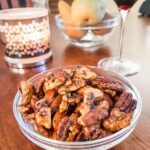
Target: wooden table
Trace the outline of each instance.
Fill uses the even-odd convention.
[[[52,42],[53,58],[47,65],[29,70],[25,70],[25,72],[18,73],[13,70],[9,69],[3,59],[3,47],[1,44],[0,59],[0,150],[39,150],[42,149],[33,144],[24,136],[20,130],[14,117],[12,108],[13,100],[19,84],[20,80],[26,80],[31,77],[37,73],[55,66],[64,65],[74,64],[97,65],[98,60],[108,56],[115,55],[118,43],[118,29],[113,36],[109,41],[93,52],[89,52],[77,47],[68,44],[59,33],[57,28],[55,26],[53,18],[51,24],[52,32]],[[113,148],[113,150],[150,150],[150,97],[149,99],[150,87],[150,18],[138,17],[136,10],[138,10],[137,6],[134,11],[130,14],[126,26],[124,52],[125,55],[137,61],[141,65],[142,69],[140,73],[136,75],[129,78],[136,86],[139,90],[141,94],[143,102],[143,108],[141,116],[138,125],[134,131],[125,141]]]

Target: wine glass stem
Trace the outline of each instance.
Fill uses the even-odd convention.
[[[122,57],[123,46],[124,34],[125,22],[128,14],[128,10],[120,10],[121,18],[120,32],[119,41],[119,45],[117,55],[117,60],[118,62],[121,61]]]

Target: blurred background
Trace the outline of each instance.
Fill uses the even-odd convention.
[[[30,7],[34,4],[36,4],[36,2],[37,2],[41,1],[39,2],[43,3],[41,2],[46,0],[0,0],[0,7],[1,11],[3,9],[14,8],[27,6]],[[47,0],[51,9],[52,13],[56,13],[58,12],[57,5],[57,4],[59,0]],[[73,1],[71,0],[65,0],[70,3]]]
[[[27,6],[30,7],[33,5],[34,2],[34,6],[37,2],[41,1],[40,2],[42,6],[42,4],[45,0],[0,0],[0,7],[1,11],[3,9],[14,8]],[[55,14],[58,13],[57,4],[59,0],[47,0],[50,8],[51,9],[51,13]],[[132,10],[132,11],[137,12],[138,12],[141,5],[144,0],[140,0],[135,4],[139,6],[138,7],[134,7]],[[108,2],[110,7],[111,7],[111,3],[113,3],[113,1],[111,0],[107,0],[107,4]],[[71,1],[73,0],[64,0],[67,1],[69,3],[73,2]]]

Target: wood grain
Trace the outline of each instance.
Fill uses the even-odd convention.
[[[26,80],[31,77],[37,73],[45,70],[55,66],[75,64],[93,65],[97,65],[99,59],[113,55],[116,55],[116,51],[118,42],[118,29],[114,34],[112,38],[94,51],[93,52],[85,51],[84,49],[80,48],[70,45],[67,41],[63,39],[55,25],[54,18],[52,17],[51,25],[52,37],[51,41],[51,45],[53,52],[53,59],[46,65],[41,67],[35,68],[28,70],[24,70],[25,73],[23,74],[16,73],[16,70],[9,69],[5,62],[3,58],[4,52],[4,45],[0,44],[0,103],[0,150],[42,150],[32,143],[23,135],[18,126],[13,114],[12,108],[13,100],[19,84],[20,80]],[[141,94],[143,102],[143,108],[141,116],[138,124],[136,128],[132,134],[123,142],[111,149],[114,150],[150,150],[150,113],[149,91],[150,83],[149,79],[150,73],[150,41],[149,43],[150,35],[150,18],[139,17],[137,13],[131,12],[128,19],[126,26],[125,36],[124,55],[135,60],[139,62],[142,68],[141,72],[138,74],[129,78],[135,85],[137,87]]]

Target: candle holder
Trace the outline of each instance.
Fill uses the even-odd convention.
[[[48,9],[44,8],[34,7],[31,7],[27,8],[16,8],[4,10],[3,9],[0,13],[0,26],[1,38],[5,45],[5,54],[4,58],[7,63],[12,67],[20,68],[24,68],[31,67],[44,64],[48,61],[52,54],[50,46],[50,27],[49,22]]]

